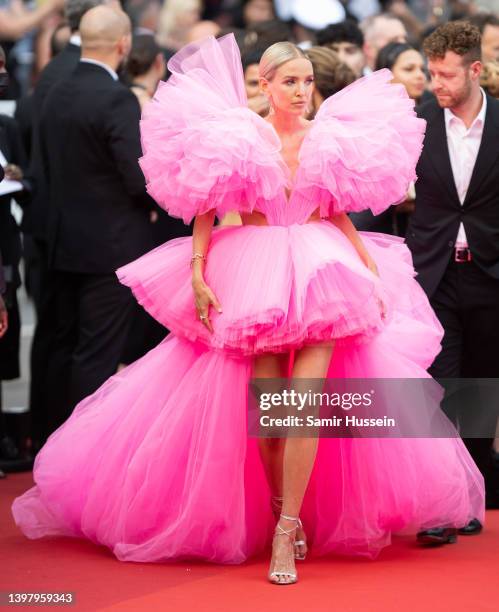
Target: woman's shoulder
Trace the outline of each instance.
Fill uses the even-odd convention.
[[[166,83],[161,84],[150,103],[145,106],[141,122],[141,138],[143,153],[140,164],[146,178],[148,192],[171,216],[182,217],[187,224],[195,216],[215,208],[219,217],[228,211],[251,212],[257,202],[275,198],[286,181],[286,170],[280,155],[281,143],[270,122],[248,109],[243,84],[242,93],[237,85],[229,85],[216,79],[217,64],[207,66],[202,63],[207,56],[198,56],[198,47],[193,47],[192,54],[178,58],[170,68],[177,69]],[[223,72],[229,80],[231,75]]]

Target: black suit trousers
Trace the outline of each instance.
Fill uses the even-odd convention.
[[[67,419],[78,402],[95,391],[108,378],[116,372],[128,333],[133,305],[133,299],[129,289],[121,285],[114,274],[101,274],[97,275],[55,271],[57,322],[55,332],[55,345],[52,356],[47,384],[50,406],[58,426]]]
[[[430,301],[445,331],[441,352],[436,358],[429,371],[432,376],[438,378],[499,378],[499,281],[484,273],[473,261],[460,263],[451,260],[442,279]],[[469,401],[462,397],[457,404],[450,396],[444,402],[442,407],[449,417],[462,428],[463,434],[473,426],[473,419],[479,419],[493,433],[497,419],[497,411],[495,406],[490,406],[489,412],[486,405],[478,407],[471,397]],[[497,476],[491,468],[491,448],[492,438],[464,438],[465,443],[485,478],[489,502],[495,503],[498,492]]]
[[[499,377],[499,281],[486,274],[473,262],[458,263],[451,260],[444,275],[430,301],[445,330],[442,350],[435,360],[430,371],[434,377]]]
[[[48,267],[48,247],[44,240],[33,239],[39,265],[38,274],[39,292],[34,294],[37,321],[31,348],[30,363],[31,374],[30,379],[29,402],[31,421],[31,435],[36,449],[42,445],[50,434],[57,428],[60,423],[49,402],[47,382],[49,378],[49,372],[52,365],[52,355],[55,348],[55,332],[57,324],[57,314],[56,310],[57,298],[57,288],[55,280],[55,272]]]

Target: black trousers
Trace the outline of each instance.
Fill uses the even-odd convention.
[[[54,278],[55,286],[57,320],[51,357],[47,375],[47,397],[51,412],[50,429],[57,427],[67,419],[78,402],[95,391],[108,378],[116,372],[128,333],[133,303],[133,299],[129,289],[121,285],[114,274],[102,275],[91,275],[68,272],[55,272]]]
[[[57,289],[54,271],[48,268],[48,249],[45,241],[33,239],[32,245],[38,264],[37,274],[38,292],[33,293],[37,319],[31,348],[30,363],[30,377],[29,404],[31,420],[31,435],[35,449],[39,448],[50,434],[57,428],[56,422],[53,417],[53,411],[49,404],[47,382],[52,353],[55,347],[55,335],[57,323]]]
[[[473,261],[461,263],[451,260],[437,289],[430,301],[445,331],[441,352],[436,358],[429,371],[434,378],[499,378],[499,281],[484,273]],[[497,475],[492,468],[491,447],[493,438],[465,438],[464,442],[485,478],[489,504],[495,504],[499,501]],[[448,402],[445,410],[451,419],[457,420],[465,426],[479,416],[472,412],[478,408],[471,399],[463,414],[462,401],[458,410],[453,409],[452,401]],[[490,412],[486,417],[490,420],[490,430],[494,431],[497,411],[492,405]],[[480,416],[483,423],[483,410]]]

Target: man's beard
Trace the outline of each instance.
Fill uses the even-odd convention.
[[[453,108],[458,107],[462,105],[469,99],[472,87],[471,86],[471,80],[467,79],[462,89],[452,94],[445,92],[442,93],[447,93],[447,97],[442,100],[440,100],[437,94],[435,94],[438,102],[441,108]]]

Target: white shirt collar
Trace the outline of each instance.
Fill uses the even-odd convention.
[[[484,88],[480,88],[482,95],[482,105],[480,110],[478,114],[474,120],[468,131],[472,129],[476,124],[480,122],[482,127],[484,125],[487,107],[487,97],[483,89]],[[444,113],[446,128],[448,129],[451,121],[456,120],[462,123],[462,120],[453,113],[449,108],[445,108]]]
[[[116,72],[108,65],[100,61],[88,58],[81,58],[80,61],[81,62],[93,64],[101,67],[107,71],[116,82],[119,78]]]
[[[75,33],[73,34],[72,34],[69,40],[69,42],[77,46],[80,46],[81,48],[81,37],[79,33]]]

